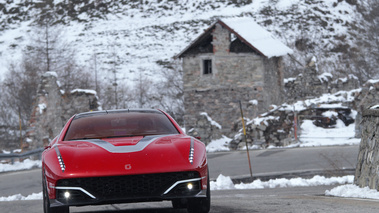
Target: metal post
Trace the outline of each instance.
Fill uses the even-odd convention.
[[[21,115],[21,111],[19,107],[19,123],[20,137],[20,148],[22,153],[23,151],[23,146],[22,131],[22,126]]]
[[[295,109],[293,109],[294,115],[294,133],[295,141],[298,142],[298,132],[297,134],[298,127],[297,122],[298,124],[297,118],[297,114],[295,108],[296,107],[292,107]]]
[[[14,163],[14,158],[12,156],[11,161],[11,165],[15,164]],[[13,150],[11,150],[10,153],[13,154]]]
[[[247,140],[246,131],[244,119],[242,107],[241,101],[239,101],[240,109],[241,113],[241,117],[243,128],[244,137],[246,145],[247,154],[249,165],[250,172],[251,178],[252,179],[253,179],[252,170],[250,158],[248,145]]]

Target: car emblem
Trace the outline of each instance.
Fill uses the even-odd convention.
[[[131,170],[132,167],[131,164],[126,164],[125,166],[125,170]]]

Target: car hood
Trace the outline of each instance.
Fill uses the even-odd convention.
[[[188,171],[200,167],[206,163],[204,144],[196,139],[180,134],[178,135],[166,135],[108,139],[100,139],[73,141],[67,141],[59,142],[55,148],[57,155],[60,155],[65,167],[64,171],[59,173],[63,176],[72,178],[75,177],[106,176],[169,172],[180,171]],[[194,160],[191,164],[189,157],[191,146],[194,148]]]

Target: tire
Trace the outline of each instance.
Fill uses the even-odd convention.
[[[187,209],[188,213],[208,213],[210,210],[211,201],[209,177],[209,173],[208,171],[207,189],[205,198],[193,198],[188,200],[188,205]]]
[[[43,205],[44,213],[69,213],[69,208],[68,206],[58,207],[50,207],[50,203],[47,191],[46,182],[44,177],[42,182],[43,190]]]

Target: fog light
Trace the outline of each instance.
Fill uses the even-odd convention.
[[[187,186],[188,189],[191,190],[193,189],[193,184],[192,183],[188,183]]]
[[[70,196],[70,193],[69,192],[65,192],[64,195],[64,196],[67,200]]]

